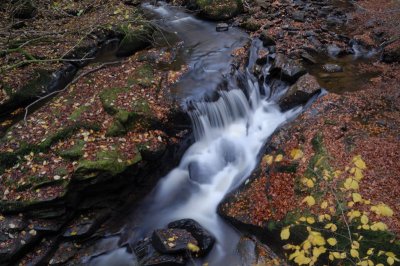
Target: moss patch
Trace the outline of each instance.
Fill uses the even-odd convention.
[[[103,106],[104,110],[111,115],[115,115],[118,111],[117,107],[115,105],[115,101],[120,93],[128,92],[130,90],[127,88],[110,88],[102,91],[99,96]]]
[[[243,5],[241,0],[197,0],[196,3],[201,10],[200,15],[208,19],[213,20],[226,20],[231,18],[240,13],[243,9]]]
[[[129,77],[128,82],[129,85],[137,84],[142,86],[145,87],[149,87],[151,86],[154,79],[154,74],[153,67],[150,63],[146,63],[139,67],[138,67],[131,77]]]
[[[74,146],[69,149],[59,152],[59,155],[64,158],[74,160],[78,159],[83,156],[83,152],[84,142],[85,141],[79,140]]]

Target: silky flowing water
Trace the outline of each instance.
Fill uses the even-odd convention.
[[[157,13],[166,28],[176,33],[183,40],[190,71],[180,80],[178,94],[183,100],[193,123],[193,131],[196,141],[188,148],[177,167],[159,181],[152,193],[132,212],[130,220],[122,230],[126,239],[132,243],[150,235],[153,230],[164,227],[171,221],[186,218],[193,218],[213,234],[217,240],[213,250],[205,259],[193,261],[198,265],[207,262],[211,265],[240,265],[240,259],[235,251],[240,235],[217,215],[217,206],[226,195],[244,182],[257,165],[260,152],[270,136],[280,126],[297,115],[301,111],[301,107],[282,113],[276,102],[285,90],[272,91],[267,82],[261,83],[251,73],[258,51],[262,46],[261,42],[256,40],[252,42],[248,68],[242,73],[228,74],[231,70],[231,54],[234,49],[241,46],[248,40],[246,34],[232,27],[228,32],[215,32],[215,24],[199,20],[177,9],[166,6],[155,7],[148,5],[144,7]],[[99,245],[114,247],[114,251],[91,259],[90,265],[136,265],[134,255],[128,253],[125,248],[117,248],[122,239],[119,236],[102,241]],[[211,91],[218,97],[212,101],[198,100]],[[223,80],[225,85],[223,90],[215,90]],[[265,80],[268,80],[268,65],[264,68]]]

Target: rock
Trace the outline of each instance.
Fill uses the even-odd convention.
[[[243,6],[241,1],[239,0],[195,0],[195,6],[197,6],[200,11],[199,14],[203,18],[216,21],[221,20],[226,20],[230,19],[238,14],[243,11]]]
[[[108,212],[104,212],[102,213],[96,214],[92,213],[88,215],[82,215],[70,223],[67,227],[63,234],[63,237],[68,238],[84,238],[89,236],[94,233],[97,228],[109,217],[109,213]]]
[[[141,25],[133,29],[126,32],[124,38],[122,39],[116,52],[116,56],[120,57],[124,57],[129,56],[138,51],[150,45],[151,34],[154,32],[153,28],[149,25]]]
[[[300,22],[304,22],[305,20],[305,12],[301,11],[297,11],[293,13],[292,18],[296,21]]]
[[[138,259],[139,265],[148,266],[181,266],[186,265],[187,258],[181,254],[161,254],[153,247],[151,239],[147,238],[140,241],[133,246],[132,249]]]
[[[72,242],[68,242],[66,243],[62,243],[57,250],[49,262],[49,265],[64,265],[76,255],[77,249]]]
[[[260,35],[260,39],[263,43],[264,46],[272,46],[276,45],[276,43],[273,37],[269,35],[268,31],[266,30],[264,30]]]
[[[229,27],[227,23],[218,23],[216,26],[216,30],[217,32],[228,31]]]
[[[305,60],[307,62],[312,64],[316,64],[317,62],[317,60],[311,55],[307,52],[303,52],[301,55],[301,58]]]
[[[337,57],[339,55],[343,52],[341,48],[334,44],[330,45],[328,45],[326,49],[328,54],[329,55],[333,57]]]
[[[324,67],[323,68],[326,72],[331,73],[343,72],[343,68],[340,66],[336,64],[326,64],[322,66]]]
[[[256,19],[252,17],[250,17],[242,23],[241,22],[240,26],[249,31],[256,31],[261,28],[262,24]]]
[[[197,240],[200,250],[198,253],[199,256],[203,256],[209,253],[213,247],[213,246],[215,242],[215,238],[205,229],[197,222],[195,220],[189,219],[184,219],[176,221],[175,221],[168,224],[168,228],[180,229],[184,229],[191,233],[192,236]]]
[[[258,241],[257,239],[245,236],[242,236],[240,239],[237,247],[238,253],[241,259],[241,266],[256,265],[282,265],[280,266],[288,265],[284,260],[280,258],[267,246]]]
[[[286,111],[296,106],[306,104],[314,95],[318,95],[321,91],[321,89],[315,77],[310,75],[311,74],[306,74],[300,78],[295,84],[291,86],[279,102],[279,105],[282,111]]]
[[[400,62],[400,42],[398,41],[396,46],[396,43],[389,46],[384,49],[382,55],[381,60],[386,63],[391,63]]]
[[[157,251],[163,254],[167,254],[182,253],[188,250],[188,245],[198,246],[198,242],[187,230],[181,229],[175,229],[159,229],[154,231],[152,235],[152,244]]]
[[[285,56],[282,54],[277,54],[273,65],[271,70],[271,74],[281,78],[286,81],[292,83],[296,82],[297,79],[303,75],[307,73],[307,71],[299,60],[290,59]]]
[[[32,0],[15,0],[11,2],[15,5],[15,8],[13,14],[15,18],[24,19],[28,19],[33,18],[36,14],[37,9],[34,4]]]

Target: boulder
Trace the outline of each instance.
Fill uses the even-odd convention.
[[[184,229],[188,231],[195,238],[198,243],[198,248],[199,246],[200,250],[198,253],[199,256],[203,256],[209,253],[213,247],[215,240],[214,236],[205,229],[197,222],[195,220],[189,219],[183,219],[181,220],[175,221],[168,224],[168,228],[180,229]]]
[[[183,253],[188,250],[188,245],[193,245],[197,247],[198,243],[196,239],[186,230],[182,229],[177,229],[171,228],[173,229],[159,229],[154,231],[152,235],[152,244],[157,251],[164,254],[168,254]]]
[[[195,0],[195,6],[200,10],[199,13],[200,16],[206,19],[217,21],[220,20],[226,20],[230,19],[240,13],[243,9],[242,1],[238,0]]]
[[[151,238],[145,238],[134,245],[132,248],[133,251],[137,257],[139,265],[148,266],[181,266],[186,265],[187,259],[185,255],[179,254],[161,254],[153,247]]]
[[[395,43],[389,46],[384,49],[382,55],[381,60],[386,63],[391,63],[400,62],[400,41],[397,41],[397,43]]]
[[[306,70],[299,59],[292,59],[288,58],[282,54],[277,53],[274,63],[271,69],[271,73],[272,75],[282,79],[282,80],[287,81],[293,84],[294,83],[302,76],[308,72]]]
[[[296,83],[291,86],[279,102],[279,106],[280,106],[282,111],[288,110],[296,106],[306,104],[312,97],[321,93],[321,89],[315,77],[309,74],[300,77]]]

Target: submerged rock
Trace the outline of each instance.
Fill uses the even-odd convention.
[[[323,68],[326,72],[331,73],[343,72],[343,68],[340,66],[336,64],[326,64],[322,66],[324,67]]]

